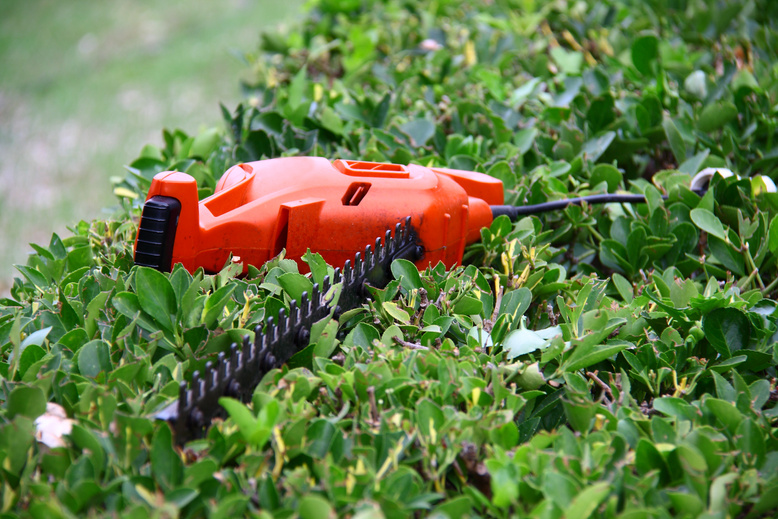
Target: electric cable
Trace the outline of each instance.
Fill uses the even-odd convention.
[[[520,216],[524,216],[563,209],[571,205],[580,205],[584,202],[588,204],[622,203],[637,204],[646,202],[646,196],[639,194],[598,194],[574,198],[564,199],[551,201],[539,204],[521,206],[501,205],[494,205],[490,206],[492,212],[493,218],[503,215],[508,216],[512,221],[516,221]],[[701,196],[704,194],[705,190],[694,190],[695,193]],[[661,197],[667,199],[666,194]]]

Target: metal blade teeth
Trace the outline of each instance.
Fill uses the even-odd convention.
[[[372,268],[374,260],[374,256],[373,249],[371,245],[367,245],[364,254],[364,258],[365,258],[361,275],[364,275],[364,273]]]
[[[201,386],[200,373],[199,371],[195,371],[192,376],[191,385],[192,385],[191,396],[192,403],[199,399],[201,392]]]
[[[355,255],[354,266],[354,271],[352,277],[351,282],[353,282],[355,278],[361,275],[363,268],[363,262],[361,253],[357,252]]]
[[[265,332],[263,335],[263,349],[266,349],[267,342],[267,338],[270,338],[271,341],[274,340],[275,326],[275,321],[273,317],[268,317],[266,320],[266,325]]]
[[[255,365],[262,365],[267,354],[268,350],[267,344],[268,336],[262,333],[261,333],[256,336],[255,344],[256,356]]]
[[[178,405],[179,415],[181,414],[182,409],[188,405],[189,398],[188,384],[184,381],[182,381],[179,386],[179,401]]]
[[[307,315],[311,312],[310,303],[308,299],[308,292],[304,291],[301,296],[300,306],[301,315]]]
[[[286,318],[286,309],[282,308],[279,312],[278,317],[278,323],[276,327],[276,336],[283,335],[286,331],[288,322]]]
[[[384,246],[383,248],[381,237],[377,237],[374,247],[374,253],[372,257],[371,269],[376,266],[377,262],[381,262]]]
[[[219,352],[216,373],[217,377],[216,382],[216,387],[221,386],[225,379],[227,371],[228,364],[226,360],[226,356],[224,352]]]
[[[206,369],[208,377],[208,386],[206,386],[206,391],[210,391],[218,389],[218,380],[219,370],[217,366],[215,369],[213,362],[210,362],[210,367],[206,364]]]
[[[245,335],[243,341],[243,346],[241,360],[241,364],[245,366],[253,360],[254,356],[254,351],[253,346],[248,335]]]
[[[261,352],[262,346],[261,348],[263,334],[262,333],[262,327],[258,325],[255,329],[255,338],[251,348],[250,362],[255,365],[260,362]]]
[[[382,262],[386,259],[391,240],[391,230],[387,230],[385,233],[384,240],[383,244],[380,249],[380,254],[378,262]]]
[[[208,361],[205,366],[204,370],[202,374],[202,384],[201,388],[200,397],[201,397],[209,390],[212,385],[213,375],[213,361]]]

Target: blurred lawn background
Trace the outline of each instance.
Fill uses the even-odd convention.
[[[6,293],[16,272],[12,265],[26,262],[30,242],[48,244],[52,231],[67,237],[67,226],[104,215],[102,209],[116,204],[108,178],[125,174],[123,166],[136,158],[145,143],[162,144],[161,130],[179,128],[193,135],[204,127],[222,125],[218,102],[232,109],[240,99],[240,79],[251,75],[241,57],[257,50],[261,29],[290,22],[302,8],[302,0],[226,0],[218,1],[198,0],[0,0],[0,294]]]

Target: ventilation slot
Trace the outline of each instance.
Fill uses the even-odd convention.
[[[350,206],[358,206],[367,193],[371,186],[371,183],[352,183],[348,188],[342,199],[343,205]]]
[[[347,175],[361,177],[386,178],[410,178],[410,171],[407,166],[398,164],[369,162],[363,161],[354,161],[338,159],[333,162],[333,166],[342,173]]]

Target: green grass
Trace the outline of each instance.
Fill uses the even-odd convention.
[[[284,2],[232,0],[218,3],[201,0],[158,2],[149,0],[108,2],[35,0],[0,2],[0,110],[0,236],[0,292],[5,292],[15,263],[24,263],[32,242],[48,242],[51,232],[66,233],[66,225],[100,216],[101,209],[114,203],[109,177],[123,175],[123,166],[132,159],[146,142],[161,143],[160,127],[181,128],[193,134],[201,127],[220,125],[219,100],[229,107],[240,100],[239,79],[250,73],[241,59],[242,53],[256,48],[261,30],[291,19],[302,8],[299,0]]]

